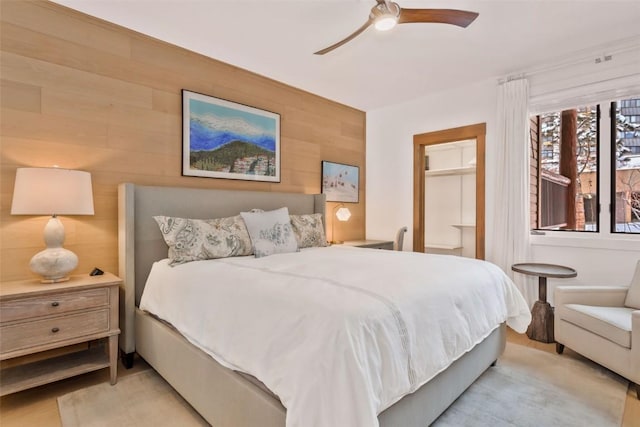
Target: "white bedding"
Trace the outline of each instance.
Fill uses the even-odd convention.
[[[524,332],[531,318],[526,302],[509,278],[496,265],[468,258],[334,246],[259,258],[243,257],[193,262],[169,268],[167,260],[154,263],[139,307],[169,322],[189,340],[226,367],[253,375],[277,395],[287,409],[286,422],[288,427],[378,426],[377,415],[405,395],[414,391],[472,348],[504,321],[518,332]]]

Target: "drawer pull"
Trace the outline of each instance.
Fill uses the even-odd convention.
[[[53,333],[55,333],[59,332],[59,328],[57,327],[55,327],[51,329],[52,334]]]
[[[57,307],[59,306],[59,302],[55,301],[57,302],[52,302],[51,305],[53,307]]]

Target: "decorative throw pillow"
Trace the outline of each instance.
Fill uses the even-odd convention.
[[[262,257],[278,253],[282,253],[295,252],[299,251],[298,245],[291,224],[287,207],[275,210],[263,212],[241,212],[240,214],[244,221],[251,240],[256,258]]]
[[[169,248],[168,255],[171,266],[192,261],[210,259],[251,255],[252,251],[251,241],[242,217],[238,216],[208,220],[194,219],[189,219],[161,216],[153,216],[158,224],[163,237]]]
[[[637,263],[634,275],[631,282],[625,301],[625,306],[628,307],[638,309],[640,310],[640,259]]]
[[[298,215],[290,215],[291,224],[298,243],[299,248],[318,247],[325,247],[327,244],[324,227],[322,220],[322,216],[319,212],[314,214]]]

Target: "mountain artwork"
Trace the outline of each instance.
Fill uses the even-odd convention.
[[[280,131],[279,126],[280,116],[274,113],[220,99],[183,90],[183,175],[233,179],[280,182],[279,168],[280,154],[279,149]]]

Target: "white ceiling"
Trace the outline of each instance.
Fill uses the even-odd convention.
[[[479,17],[466,29],[440,24],[402,24],[388,32],[378,32],[372,27],[351,42],[324,56],[317,56],[312,53],[344,38],[365,22],[375,0],[253,0],[56,0],[56,2],[191,50],[365,111],[398,103],[436,91],[521,71],[562,60],[568,56],[620,40],[640,37],[640,0],[613,1],[577,0],[486,0],[464,1],[395,0],[404,8],[454,8],[479,12]]]

